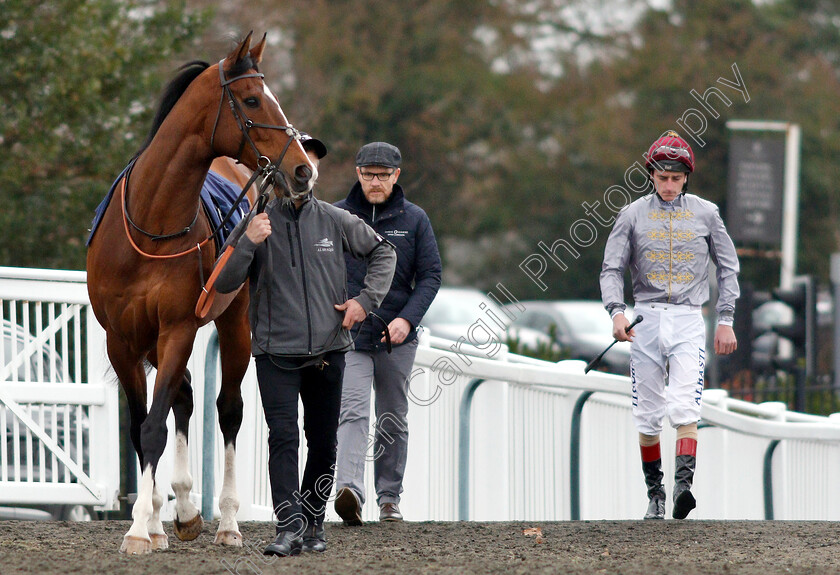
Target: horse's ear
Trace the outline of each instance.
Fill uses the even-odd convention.
[[[257,64],[261,62],[262,57],[266,42],[266,36],[268,35],[264,34],[260,42],[256,46],[252,47],[250,51],[250,55],[254,63]]]
[[[248,54],[251,38],[253,34],[253,31],[250,31],[246,37],[241,41],[235,50],[228,55],[227,59],[234,62],[238,62],[245,58]]]

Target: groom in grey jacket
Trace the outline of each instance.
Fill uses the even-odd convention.
[[[380,305],[391,284],[397,258],[392,245],[356,216],[317,199],[310,192],[301,196],[272,199],[264,212],[239,224],[247,227],[216,284],[219,293],[231,292],[250,279],[250,300],[249,319],[261,398],[269,431],[269,473],[278,536],[265,550],[266,555],[296,555],[302,551],[323,551],[327,547],[323,523],[327,497],[332,488],[345,352],[353,347],[349,330]],[[345,252],[364,260],[368,266],[363,289],[355,298],[347,298]],[[298,396],[304,405],[304,424],[308,453],[303,480],[298,484]],[[302,143],[316,166],[327,150],[322,142],[303,134]]]

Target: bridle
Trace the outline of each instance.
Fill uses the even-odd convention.
[[[240,159],[246,143],[250,146],[258,160],[259,169],[264,177],[273,177],[280,165],[293,139],[300,140],[301,136],[299,131],[290,124],[285,126],[257,123],[249,118],[233,95],[229,85],[239,80],[254,77],[264,79],[264,74],[258,72],[242,74],[226,80],[223,66],[224,60],[221,60],[218,66],[221,86],[223,90],[220,100],[215,121],[211,135],[210,146],[213,147],[215,134],[221,114],[222,107],[226,96],[233,116],[241,133],[242,137],[236,159],[237,163],[241,163]],[[250,128],[257,128],[283,130],[289,138],[276,162],[272,163],[269,158],[261,154],[249,134]]]
[[[257,168],[243,188],[239,196],[228,213],[218,227],[205,239],[189,249],[175,254],[158,255],[146,253],[136,244],[130,234],[129,225],[154,241],[173,239],[188,234],[197,221],[201,202],[191,223],[180,231],[168,234],[154,234],[139,227],[129,216],[127,200],[127,182],[136,157],[127,170],[121,184],[124,227],[130,243],[139,254],[152,259],[168,259],[182,256],[197,251],[216,235],[231,217],[248,190],[258,177],[263,177],[263,183],[260,187],[261,196],[256,204],[264,207],[269,192],[267,183],[273,180],[293,140],[301,140],[300,132],[290,124],[284,126],[258,123],[248,118],[238,101],[234,97],[229,85],[241,79],[255,77],[263,79],[265,75],[258,72],[242,74],[229,79],[225,79],[224,59],[218,63],[222,91],[210,141],[210,147],[213,148],[215,135],[226,95],[232,113],[242,136],[236,160],[238,164],[245,146],[249,144],[257,158]],[[288,139],[276,161],[272,162],[270,158],[260,153],[249,134],[251,128],[284,130]],[[293,194],[289,189],[288,194],[294,199],[305,194]]]

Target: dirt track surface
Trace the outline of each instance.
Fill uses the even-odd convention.
[[[773,522],[669,521],[660,522],[620,521],[550,522],[369,524],[351,529],[339,524],[327,524],[328,549],[325,553],[286,558],[265,558],[260,551],[273,534],[272,524],[250,522],[239,524],[246,544],[243,548],[223,548],[212,544],[215,522],[193,542],[179,542],[172,533],[171,524],[166,524],[171,548],[148,555],[129,557],[117,553],[129,521],[105,521],[89,523],[0,521],[0,574],[82,573],[139,575],[149,573],[225,574],[290,573],[300,574],[405,573],[438,574],[493,573],[518,574],[549,573],[589,574],[596,573],[652,575],[657,574],[748,574],[752,575],[840,573],[840,524],[827,522]],[[541,540],[522,531],[540,527]]]

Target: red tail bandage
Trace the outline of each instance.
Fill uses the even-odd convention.
[[[677,440],[676,445],[676,456],[685,455],[696,456],[697,440],[689,438],[685,438]]]
[[[640,445],[641,453],[642,460],[644,463],[651,462],[661,459],[660,443],[657,442],[656,444],[650,446],[646,446]]]

